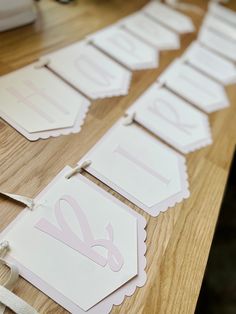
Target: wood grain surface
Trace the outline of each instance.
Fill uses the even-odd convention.
[[[226,87],[232,107],[210,115],[214,143],[210,146],[188,155],[187,160],[191,195],[189,199],[170,209],[156,218],[152,218],[93,178],[100,186],[109,191],[135,210],[143,214],[147,219],[147,284],[142,288],[137,290],[133,296],[125,299],[122,305],[113,308],[113,313],[148,314],[157,313],[164,314],[190,314],[194,312],[214,232],[236,142],[236,85]],[[66,164],[73,166],[101,137],[124,112],[129,105],[154,82],[157,77],[175,57],[179,56],[196,36],[195,32],[181,37],[181,50],[161,53],[159,69],[134,72],[130,91],[128,96],[94,101],[81,132],[77,134],[33,142],[27,140],[4,121],[0,120],[0,189],[33,197],[37,195]],[[34,61],[43,54],[54,51],[69,44],[80,40],[85,36],[112,23],[142,7],[148,0],[127,1],[123,0],[80,0],[68,6],[59,5],[54,0],[44,0],[38,3],[38,19],[34,24],[0,34],[0,75],[4,74],[28,64]],[[14,292],[33,306],[41,313],[68,313],[59,306],[25,280],[20,279]],[[4,229],[24,208],[5,199],[0,199],[0,230]],[[197,27],[201,25],[202,16],[189,13]],[[7,269],[1,267],[0,272],[0,283],[6,277]],[[206,8],[207,0],[190,1]],[[228,6],[236,10],[236,2],[231,0]]]

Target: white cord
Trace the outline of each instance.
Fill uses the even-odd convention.
[[[132,124],[135,120],[136,113],[134,111],[133,113],[127,114],[123,119],[123,125],[127,126]]]
[[[44,67],[48,65],[49,65],[50,61],[50,59],[48,58],[41,58],[39,61],[34,64],[34,68],[37,69],[43,68]]]
[[[81,165],[79,165],[71,170],[71,171],[67,173],[65,177],[67,178],[65,179],[69,179],[74,175],[78,173],[82,172],[82,170],[87,168],[88,167],[92,164],[92,161],[88,160],[84,161]]]
[[[28,197],[23,196],[21,195],[8,193],[1,191],[0,190],[0,195],[2,195],[14,200],[21,203],[25,205],[31,210],[33,209],[35,204],[34,205],[34,200]]]
[[[10,269],[10,273],[8,278],[4,284],[0,286],[0,314],[4,314],[6,307],[10,308],[12,311],[18,314],[37,314],[37,311],[24,301],[13,293],[10,291],[13,290],[16,283],[19,277],[19,271],[17,267],[13,264],[9,263],[4,260],[5,255],[6,255],[10,248],[9,243],[8,241],[3,241],[0,245],[0,265],[5,265],[9,267]]]

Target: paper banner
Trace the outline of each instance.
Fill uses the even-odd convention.
[[[235,27],[236,27],[236,12],[221,5],[217,3],[211,2],[209,4],[209,12],[214,15],[222,19],[230,24]]]
[[[230,84],[236,83],[236,66],[231,62],[201,45],[195,40],[189,47],[181,58],[191,65],[193,66],[214,79],[225,85]]]
[[[145,69],[154,68],[158,66],[158,54],[155,48],[147,44],[120,27],[116,26],[112,26],[95,33],[88,37],[93,43],[97,47],[108,54],[115,59],[127,67],[131,70],[138,70]]]
[[[210,14],[207,14],[203,22],[203,27],[206,27],[218,33],[222,36],[227,38],[230,40],[236,41],[236,25],[235,27],[231,25],[223,20]]]
[[[136,124],[124,125],[124,119],[120,119],[108,132],[83,158],[80,162],[87,160],[93,161],[90,166],[85,169],[87,171],[100,180],[151,215],[156,216],[162,211],[166,210],[189,196],[187,176],[185,162],[185,158],[169,148],[140,128]]]
[[[40,138],[47,138],[51,136],[56,136],[79,132],[84,121],[90,102],[84,97],[67,84],[60,79],[46,68],[35,69],[33,64],[3,76],[0,79],[0,113],[1,117],[14,127],[18,131],[23,135],[30,140],[36,140]]]
[[[119,24],[143,41],[151,45],[159,50],[166,50],[179,49],[180,43],[179,36],[174,32],[169,30],[165,27],[157,23],[151,19],[141,12],[132,15],[120,21]]]
[[[156,1],[152,1],[146,5],[143,9],[143,11],[157,21],[173,30],[174,31],[180,34],[192,32],[194,32],[195,28],[191,18],[173,9],[166,5],[160,3]]]
[[[158,79],[159,83],[164,84],[170,89],[207,113],[210,113],[223,108],[229,106],[229,102],[225,91],[221,84],[218,83],[196,70],[179,59],[176,59],[164,72]]]
[[[213,51],[230,60],[236,62],[236,42],[228,39],[220,34],[216,34],[218,33],[212,31],[206,27],[204,27],[200,30],[198,38],[199,42]]]
[[[128,109],[128,114],[135,114],[134,119],[137,122],[183,153],[188,153],[208,145],[212,143],[210,128],[207,115],[201,112],[165,88],[155,83]]]
[[[35,200],[37,208],[32,211],[26,210],[14,221],[8,227],[1,235],[1,241],[8,241],[12,246],[6,257],[8,262],[14,263],[18,268],[22,276],[70,312],[81,314],[109,313],[114,304],[119,305],[126,295],[132,295],[136,287],[144,285],[146,278],[144,269],[146,264],[145,255],[146,248],[145,243],[146,233],[144,229],[146,224],[145,219],[109,194],[102,190],[89,180],[80,175],[76,175],[67,180],[64,175],[72,168],[66,167]]]
[[[95,48],[85,42],[79,42],[50,54],[44,57],[49,58],[50,62],[48,66],[51,69],[79,90],[92,99],[93,99],[123,95],[127,95],[132,74],[127,70]]]

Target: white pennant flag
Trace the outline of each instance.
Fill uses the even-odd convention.
[[[207,14],[203,22],[203,26],[208,28],[218,33],[224,37],[225,37],[234,41],[236,41],[236,28],[218,17],[215,16],[211,14]]]
[[[192,32],[196,29],[195,28],[191,18],[179,12],[164,4],[154,1],[152,1],[146,5],[143,9],[143,11],[157,21],[171,29],[176,32],[180,34]]]
[[[151,215],[156,216],[161,212],[181,201],[189,196],[187,176],[185,162],[185,158],[156,139],[141,128],[133,124],[129,125],[125,125],[125,119],[120,119],[103,137],[83,158],[80,162],[90,159],[93,163],[85,170],[87,171]]]
[[[209,4],[209,12],[218,17],[224,20],[235,27],[236,27],[236,12],[223,6],[218,3],[211,1]]]
[[[84,121],[90,103],[87,99],[45,67],[36,68],[36,64],[32,64],[18,70],[5,75],[0,78],[0,115],[5,120],[19,132],[31,141],[41,138],[45,138],[79,132]]]
[[[186,64],[181,60],[177,59],[170,65],[158,79],[159,82],[166,85],[169,88],[190,102],[204,111],[208,113],[227,107],[229,103],[226,93],[224,89],[221,85],[190,66]]]
[[[144,218],[114,197],[80,174],[75,175],[68,180],[65,174],[72,171],[71,167],[65,167],[36,198],[37,209],[30,211],[26,210],[0,234],[0,243],[11,243],[11,247],[6,256],[6,261],[14,264],[25,279],[30,282],[71,313],[85,314],[104,313],[110,313],[113,304],[117,304],[117,299],[122,301],[125,296],[133,294],[137,286],[142,287],[146,280],[145,268],[146,264],[144,255],[146,250],[145,241],[146,234],[144,230],[146,222]],[[8,306],[19,314],[36,314],[36,312],[9,292],[7,293],[0,285],[0,301]],[[6,288],[12,288],[8,281]],[[0,311],[2,307],[0,302]]]
[[[203,26],[200,31],[198,37],[199,41],[205,46],[218,53],[224,57],[234,62],[236,62],[236,42],[228,39],[229,38],[224,37],[220,34],[218,34],[209,29],[205,26]]]
[[[211,77],[216,80],[225,85],[230,84],[236,83],[236,66],[231,62],[201,45],[195,40],[185,52],[181,59],[186,61],[193,66]]]
[[[177,96],[164,87],[159,84],[155,83],[139,97],[133,105],[126,111],[130,114],[134,114],[134,120],[146,128],[183,153],[187,153],[203,147],[212,143],[208,116],[196,109],[188,103]]]
[[[46,56],[50,61],[48,67],[51,69],[67,81],[80,91],[82,92],[92,99],[94,99],[125,95],[128,93],[132,73],[111,59],[94,47],[85,41],[79,42],[52,53]]]
[[[116,26],[112,26],[101,30],[92,35],[87,38],[91,40],[94,45],[121,63],[126,66],[131,70],[139,70],[143,69],[154,68],[158,66],[158,53],[156,49],[134,36],[123,28]]]
[[[179,35],[160,24],[151,19],[141,12],[132,15],[120,21],[119,24],[127,30],[142,40],[160,50],[166,50],[179,49],[180,45]]]

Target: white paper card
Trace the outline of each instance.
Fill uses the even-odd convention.
[[[122,25],[129,31],[141,39],[154,47],[159,50],[164,50],[179,49],[180,43],[179,36],[175,33],[169,30],[165,27],[157,23],[151,19],[141,12],[132,15],[120,21],[120,25]]]
[[[189,47],[184,54],[182,58],[195,67],[211,77],[216,80],[225,85],[229,84],[236,83],[236,66],[231,62],[201,45],[195,40]]]
[[[216,82],[188,65],[183,63],[179,58],[170,65],[158,79],[159,82],[166,85],[169,88],[184,98],[191,103],[208,113],[224,108],[230,105],[225,91],[222,85]]]
[[[9,123],[30,140],[63,134],[79,131],[89,104],[89,101],[71,87],[45,68],[35,69],[33,64],[6,75],[0,77],[0,115]]]
[[[50,54],[46,56],[50,60],[49,67],[66,80],[89,97],[93,99],[123,95],[128,93],[131,77],[131,72],[127,70],[95,48],[85,42],[79,42]]]
[[[203,27],[199,33],[198,40],[199,38],[200,43],[201,43],[215,52],[219,53],[219,54],[228,59],[235,62],[236,60],[236,42],[228,39],[217,33],[212,31],[206,27]]]
[[[95,47],[96,46],[127,67],[131,70],[139,70],[143,69],[154,68],[158,66],[158,53],[155,48],[147,44],[130,33],[120,27],[116,26],[112,26],[95,33],[88,38],[94,43]]]
[[[191,19],[187,16],[175,10],[164,4],[162,4],[156,1],[151,1],[150,3],[146,5],[143,9],[144,12],[153,18],[157,21],[168,27],[174,31],[181,34],[186,33],[193,32],[195,29],[194,25]]]
[[[187,177],[185,165],[185,158],[172,150],[139,127],[134,124],[127,126],[123,124],[125,120],[121,119],[83,158],[80,162],[87,160],[92,160],[92,165],[85,169],[90,173],[148,213],[153,216],[157,216],[160,212],[168,209],[168,207],[173,206],[189,196]]]
[[[211,2],[209,4],[209,12],[215,15],[220,18],[221,18],[232,25],[236,27],[236,12],[221,5],[217,3]]]
[[[183,153],[188,153],[212,143],[210,129],[207,115],[201,112],[165,88],[160,86],[159,84],[154,83],[128,110],[129,114],[135,113],[135,120],[146,128]]]
[[[109,306],[98,303],[128,282],[137,276],[140,269],[138,263],[145,267],[139,257],[143,252],[144,242],[140,247],[138,232],[143,233],[140,229],[140,216],[134,212],[110,195],[99,188],[92,182],[80,175],[76,175],[68,179],[64,178],[66,173],[72,169],[67,166],[36,201],[36,207],[33,211],[25,210],[12,225],[7,228],[1,236],[1,240],[10,242],[11,249],[6,258],[19,267],[21,275],[38,287],[45,293],[53,298],[72,313],[82,313],[86,311],[94,313],[108,313],[113,303],[109,301]]]
[[[206,27],[218,33],[231,40],[236,41],[236,27],[233,26],[221,19],[211,14],[207,14],[203,22],[204,27]]]

